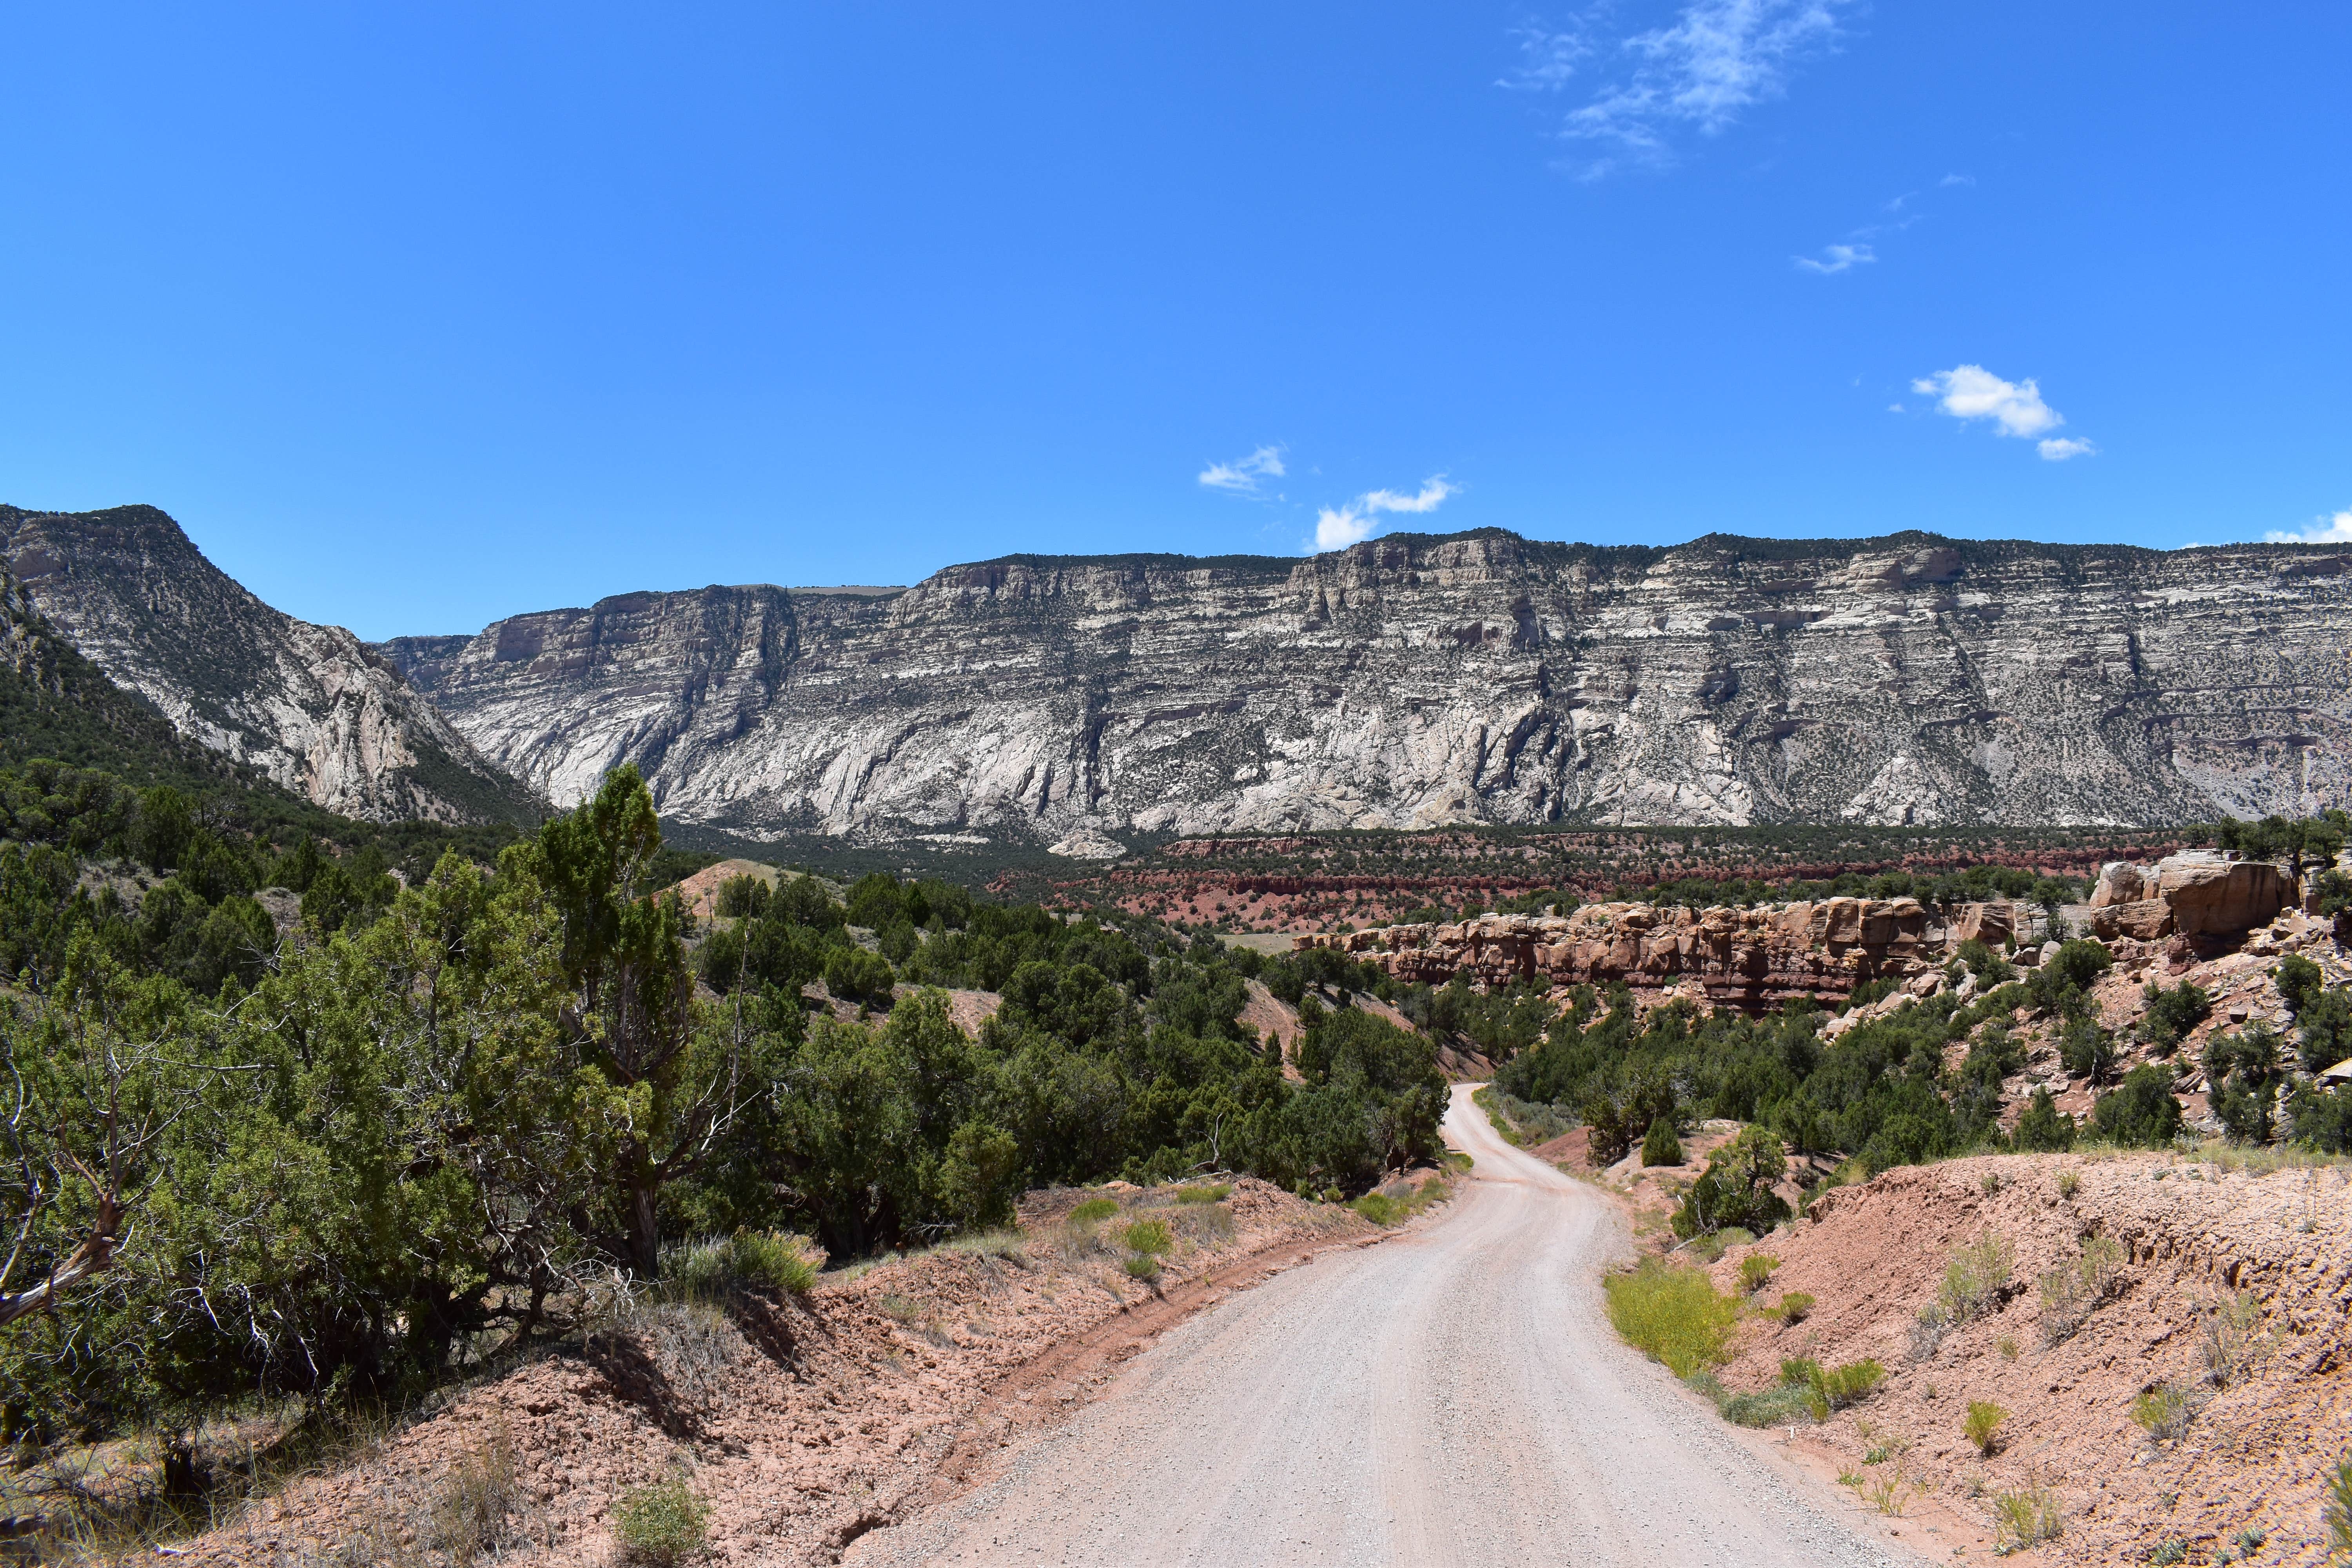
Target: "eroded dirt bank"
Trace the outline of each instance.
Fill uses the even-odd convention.
[[[1023,1212],[1023,1238],[921,1254],[824,1281],[803,1298],[739,1298],[726,1311],[696,1303],[638,1310],[590,1341],[473,1387],[338,1472],[300,1481],[177,1551],[183,1561],[233,1564],[443,1563],[483,1472],[511,1464],[483,1545],[503,1563],[587,1564],[618,1561],[611,1511],[625,1489],[679,1476],[709,1507],[708,1562],[789,1565],[836,1562],[844,1546],[929,1497],[949,1495],[980,1456],[1065,1412],[1159,1331],[1231,1289],[1332,1247],[1372,1241],[1384,1234],[1347,1208],[1307,1204],[1247,1177],[1221,1202],[1181,1202],[1175,1189],[1037,1194]],[[1140,1218],[1163,1222],[1172,1243],[1156,1285],[1129,1277],[1124,1227]],[[1075,1226],[1066,1218],[1079,1201],[1102,1195],[1121,1205],[1117,1216]]]
[[[1915,1498],[1907,1512],[1942,1512],[1980,1527],[1970,1554],[1990,1550],[1999,1497],[2047,1487],[2059,1507],[2064,1533],[2021,1563],[2322,1563],[2321,1478],[2352,1445],[2352,1172],[2341,1165],[2250,1171],[2171,1154],[1987,1156],[1888,1172],[1864,1185],[1827,1193],[1794,1227],[1731,1250],[1713,1269],[1719,1287],[1738,1291],[1741,1260],[1757,1254],[1780,1260],[1755,1301],[1768,1307],[1788,1291],[1815,1298],[1801,1322],[1752,1317],[1722,1382],[1739,1392],[1778,1384],[1783,1357],[1880,1361],[1890,1375],[1879,1392],[1820,1426],[1796,1426],[1795,1447],[1856,1481],[1855,1493],[1897,1478]],[[1919,1321],[1951,1300],[1943,1285],[1953,1258],[1990,1235],[2002,1258],[1983,1311],[1938,1333]],[[2179,1401],[2179,1435],[2151,1434],[2133,1414],[2142,1395]],[[1989,1456],[1962,1431],[1972,1401],[2006,1411]],[[2059,1297],[2101,1247],[2112,1243],[2113,1277],[2096,1289]]]

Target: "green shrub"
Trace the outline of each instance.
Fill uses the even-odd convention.
[[[2073,1148],[2078,1128],[2073,1117],[2057,1110],[2047,1086],[2036,1088],[2015,1129],[2014,1142],[2018,1151],[2029,1152],[2063,1152]]]
[[[1956,1250],[1950,1257],[1938,1292],[1938,1301],[1949,1323],[1956,1328],[1998,1309],[2010,1280],[2014,1253],[2007,1240],[1988,1227],[1973,1241]]]
[[[2131,1418],[2154,1439],[2176,1438],[2184,1434],[2195,1415],[2196,1405],[2189,1390],[2171,1384],[2163,1384],[2139,1394],[2131,1407]]]
[[[1741,1312],[1737,1299],[1718,1293],[1705,1270],[1695,1267],[1669,1265],[1652,1258],[1632,1271],[1612,1274],[1604,1282],[1609,1319],[1622,1338],[1681,1377],[1728,1360],[1727,1343]]]
[[[2100,1134],[2122,1145],[2157,1147],[2169,1143],[2179,1131],[2180,1110],[2172,1091],[2173,1075],[2168,1069],[2147,1062],[2128,1072],[2116,1090],[2100,1097],[2093,1107],[2092,1121]]]
[[[1157,1258],[1149,1254],[1136,1254],[1127,1258],[1123,1264],[1125,1271],[1132,1278],[1147,1280],[1156,1279],[1160,1271],[1160,1266]]]
[[[664,1565],[675,1564],[699,1549],[705,1539],[709,1506],[693,1494],[683,1480],[675,1479],[630,1489],[621,1495],[614,1510],[614,1531],[625,1552],[631,1559]]]
[[[1886,1374],[1884,1367],[1877,1360],[1868,1358],[1830,1368],[1814,1367],[1811,1373],[1811,1405],[1817,1419],[1825,1419],[1830,1412],[1846,1407],[1869,1396],[1883,1382]]]
[[[1396,1223],[1406,1216],[1409,1212],[1406,1204],[1374,1191],[1356,1199],[1350,1206],[1360,1215],[1377,1225],[1386,1226]]]
[[[1124,1244],[1130,1251],[1146,1256],[1153,1256],[1169,1251],[1172,1245],[1172,1237],[1166,1222],[1154,1218],[1136,1220],[1127,1227],[1122,1237]]]
[[[1674,1126],[1669,1119],[1661,1116],[1651,1122],[1643,1140],[1641,1155],[1643,1167],[1676,1166],[1684,1163],[1684,1155]]]
[[[2004,1408],[1990,1401],[1972,1401],[1969,1405],[1963,1431],[1982,1456],[1990,1457],[1997,1443],[1999,1429],[2009,1415]]]
[[[1740,1261],[1738,1272],[1744,1292],[1752,1294],[1768,1283],[1781,1261],[1778,1258],[1769,1255],[1750,1253]]]
[[[1733,1396],[1721,1402],[1718,1407],[1725,1419],[1747,1427],[1764,1427],[1792,1425],[1812,1420],[1811,1388],[1783,1384],[1767,1390]]]
[[[1810,1294],[1802,1292],[1785,1292],[1774,1310],[1784,1324],[1793,1324],[1802,1320],[1815,1304],[1815,1299]]]
[[[1993,1510],[1996,1522],[1996,1552],[2021,1551],[2059,1538],[2063,1532],[2063,1518],[2057,1498],[2047,1487],[2037,1487],[2000,1493],[1994,1499]]]
[[[1104,1196],[1083,1201],[1071,1210],[1068,1215],[1069,1222],[1079,1225],[1092,1225],[1112,1217],[1119,1212],[1119,1205],[1114,1200]]]
[[[2188,1543],[2178,1538],[2168,1538],[2150,1550],[2146,1561],[2156,1568],[2172,1568],[2186,1562],[2189,1552]]]
[[[1175,1194],[1176,1201],[1181,1204],[1211,1204],[1222,1201],[1229,1196],[1234,1189],[1229,1183],[1200,1185],[1189,1185],[1179,1189]]]
[[[2080,1176],[2078,1172],[2069,1169],[2059,1172],[2055,1179],[2056,1191],[2062,1199],[2071,1200],[2077,1194],[2080,1185]]]
[[[1675,1236],[1685,1238],[1733,1227],[1760,1234],[1790,1216],[1789,1206],[1772,1189],[1785,1173],[1787,1163],[1781,1141],[1763,1126],[1750,1125],[1710,1157],[1707,1167],[1689,1191],[1671,1221]]]

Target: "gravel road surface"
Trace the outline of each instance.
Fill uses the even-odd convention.
[[[855,1542],[846,1561],[863,1565],[950,1563],[1295,1565],[1501,1568],[1514,1564],[1831,1565],[1918,1563],[1841,1521],[1806,1482],[1788,1478],[1654,1364],[1623,1348],[1605,1323],[1597,1280],[1601,1266],[1628,1247],[1614,1208],[1598,1194],[1504,1142],[1459,1085],[1445,1124],[1449,1141],[1475,1155],[1474,1176],[1443,1214],[1382,1246],[1330,1254],[1195,1315],[1131,1362],[1101,1397],[969,1496]]]

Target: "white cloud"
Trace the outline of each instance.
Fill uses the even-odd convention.
[[[1229,493],[1253,496],[1258,494],[1264,479],[1284,477],[1286,470],[1282,459],[1284,448],[1277,445],[1257,447],[1252,453],[1231,463],[1213,462],[1198,475],[1198,482],[1202,486]]]
[[[1974,186],[1977,183],[1975,176],[1960,174],[1948,174],[1938,183],[1940,187],[1967,186]]]
[[[2336,512],[2331,517],[2322,517],[2300,531],[2269,531],[2263,536],[2265,542],[2280,543],[2352,544],[2352,509]]]
[[[1384,489],[1369,492],[1360,503],[1368,510],[1418,514],[1433,511],[1442,502],[1459,491],[1459,487],[1451,484],[1441,475],[1427,479],[1418,493],[1408,495]]]
[[[2096,455],[2098,448],[2088,439],[2067,437],[2042,438],[2037,445],[2039,455],[2046,461],[2063,461],[2080,456]]]
[[[1611,143],[1624,158],[1654,163],[1670,161],[1669,135],[1685,126],[1710,136],[1730,126],[1747,108],[1784,94],[1792,68],[1809,54],[1831,45],[1839,35],[1834,12],[1850,0],[1693,0],[1671,24],[1619,39],[1614,49],[1634,61],[1629,73],[1601,88],[1589,102],[1567,114],[1560,134],[1570,140]],[[1543,77],[1523,66],[1522,82],[1556,88],[1566,81],[1576,60],[1599,50],[1580,35],[1570,35],[1577,51],[1562,55],[1555,35],[1546,35],[1546,63],[1572,68]],[[1583,170],[1589,178],[1607,174],[1618,160],[1605,157]]]
[[[1379,525],[1376,517],[1363,513],[1354,503],[1336,509],[1326,508],[1319,510],[1315,537],[1315,546],[1320,552],[1345,548],[1367,538]]]
[[[1341,549],[1367,539],[1381,526],[1380,518],[1382,513],[1423,514],[1435,510],[1446,499],[1460,492],[1460,487],[1448,482],[1442,474],[1425,480],[1419,492],[1410,494],[1378,489],[1338,508],[1319,509],[1315,537],[1316,549],[1323,551]]]
[[[1878,259],[1872,246],[1865,243],[1852,244],[1833,244],[1823,247],[1822,258],[1799,257],[1792,258],[1799,268],[1822,275],[1832,275],[1848,270],[1855,266],[1873,264]]]
[[[2034,378],[2012,384],[1975,364],[1963,364],[1912,382],[1915,393],[1938,397],[1940,411],[1964,421],[1992,419],[2002,436],[2023,438],[2035,437],[2064,423],[2063,416],[2042,400]]]
[[[1520,40],[1520,63],[1497,84],[1517,90],[1559,90],[1576,74],[1577,64],[1595,52],[1592,45],[1583,35],[1574,32],[1552,32],[1537,26],[1517,30]]]

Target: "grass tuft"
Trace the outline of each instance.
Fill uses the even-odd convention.
[[[2159,1384],[2140,1394],[2135,1400],[2130,1412],[2132,1419],[2155,1440],[2175,1439],[2183,1435],[2196,1415],[2197,1402],[2189,1389],[2169,1383]]]
[[[1948,1322],[1957,1327],[1997,1310],[2009,1286],[2014,1252],[2006,1239],[1987,1227],[1975,1240],[1961,1247],[1950,1256],[1937,1298]]]
[[[2058,1539],[2063,1534],[2063,1517],[2057,1497],[2049,1488],[2039,1485],[1997,1494],[1992,1506],[1996,1523],[1996,1552],[2002,1554],[2030,1548]]]
[[[1964,1423],[1964,1433],[1982,1456],[1990,1457],[1998,1443],[2000,1428],[2006,1419],[2009,1413],[1999,1405],[1989,1401],[1971,1401]]]
[[[1119,1212],[1119,1205],[1117,1201],[1107,1197],[1099,1197],[1083,1201],[1072,1209],[1067,1217],[1069,1222],[1075,1225],[1087,1225],[1096,1224],[1112,1217]]]
[[[1179,1204],[1212,1204],[1220,1202],[1230,1196],[1234,1189],[1231,1184],[1213,1184],[1190,1185],[1179,1188],[1173,1195]]]

